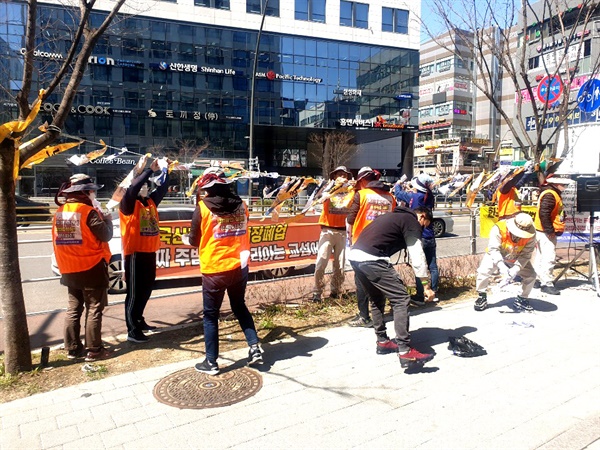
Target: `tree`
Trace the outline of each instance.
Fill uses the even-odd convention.
[[[570,0],[508,1],[433,0],[433,10],[446,32],[435,36],[432,21],[421,21],[427,33],[438,45],[454,53],[477,90],[486,97],[502,118],[496,125],[506,127],[527,159],[540,160],[548,145],[552,145],[555,152],[559,131],[564,130],[565,148],[569,148],[567,128],[577,104],[577,94],[581,79],[577,72],[587,72],[591,78],[598,72],[600,58],[587,55],[593,19],[600,13],[598,0],[574,1]],[[562,85],[562,93],[556,98],[547,94],[545,102],[538,97],[538,86],[544,83]],[[453,51],[458,47],[468,48],[467,54]],[[501,148],[499,140],[495,147]],[[470,65],[470,57],[475,65]]]
[[[323,177],[328,178],[329,174],[332,170],[340,165],[345,164],[354,156],[358,148],[354,141],[354,137],[349,131],[330,131],[323,133],[316,133],[310,134],[308,140],[311,145],[311,152],[321,163]]]
[[[35,113],[36,104],[31,104],[35,66],[34,59],[38,29],[38,0],[28,0],[28,5],[23,62],[22,82],[15,99],[18,109],[18,118],[0,126],[0,240],[3,244],[3,250],[0,254],[0,297],[4,322],[5,354],[5,373],[10,374],[31,370],[32,364],[28,331],[18,255],[15,200],[15,184],[17,174],[23,163],[37,155],[59,139],[95,45],[117,15],[126,0],[115,0],[112,9],[98,28],[92,28],[88,22],[97,0],[79,0],[78,10],[73,10],[76,26],[71,37],[71,44],[66,57],[43,92],[39,93],[37,102],[42,102],[55,92],[63,95],[51,124],[43,128],[42,134],[25,143],[21,142],[33,129],[31,120]]]

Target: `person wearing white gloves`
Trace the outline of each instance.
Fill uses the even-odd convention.
[[[516,310],[533,311],[528,299],[529,295],[533,287],[536,277],[531,260],[536,245],[535,230],[533,219],[527,213],[518,213],[515,217],[498,221],[490,231],[488,247],[478,269],[476,284],[476,289],[479,295],[475,302],[474,309],[481,312],[487,308],[487,298],[486,289],[497,267],[503,278],[499,285],[505,285],[513,281],[517,275],[521,277],[522,292],[517,297],[513,304]]]

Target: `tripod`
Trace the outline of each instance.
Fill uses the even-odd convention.
[[[554,283],[561,278],[567,270],[571,269],[577,273],[587,278],[593,285],[598,296],[600,296],[600,286],[597,262],[597,252],[596,245],[594,242],[594,222],[596,219],[593,211],[591,211],[589,220],[590,224],[590,228],[589,243],[582,249],[578,253],[557,276],[554,280]],[[586,250],[589,250],[589,269],[587,275],[580,272],[576,269],[572,267]]]

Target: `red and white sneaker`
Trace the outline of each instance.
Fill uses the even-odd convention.
[[[416,365],[422,365],[427,362],[432,360],[434,356],[433,354],[420,353],[419,351],[411,347],[408,352],[398,355],[400,362],[402,368],[407,368]]]

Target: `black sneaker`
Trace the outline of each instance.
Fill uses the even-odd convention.
[[[130,332],[129,332],[127,337],[127,341],[137,343],[143,343],[149,341],[149,338],[140,330],[134,330]]]
[[[196,371],[210,375],[216,375],[220,372],[219,367],[217,363],[211,363],[206,358],[203,362],[195,364],[195,367],[194,365]]]
[[[535,280],[533,287],[533,288],[538,289],[542,288],[541,287],[541,282],[539,280]]]
[[[560,291],[553,286],[551,285],[541,286],[541,292],[545,293],[549,295],[560,295]]]
[[[373,322],[370,318],[366,319],[359,315],[356,316],[356,317],[348,322],[348,325],[352,327],[359,327],[372,328],[373,326]]]
[[[67,358],[72,360],[80,358],[86,355],[85,348],[82,346],[74,350],[69,350],[67,354]]]
[[[263,362],[263,359],[262,352],[258,345],[254,346],[251,346],[249,350],[248,364],[250,365]]]
[[[533,311],[533,309],[528,301],[529,300],[518,295],[513,304],[513,305],[516,310],[529,311],[527,312]]]
[[[474,305],[474,309],[477,311],[482,311],[486,309],[487,307],[487,294],[482,292],[481,292],[476,300]]]
[[[139,323],[138,328],[142,331],[153,331],[157,329],[158,328],[157,326],[153,326],[148,324],[144,321],[143,321]]]
[[[410,303],[418,307],[422,307],[426,305],[426,303],[424,299],[424,297],[418,296],[411,296]]]

